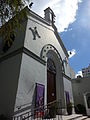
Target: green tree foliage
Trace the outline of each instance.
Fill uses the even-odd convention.
[[[25,4],[25,1],[19,0],[0,0],[0,21],[1,19],[0,25],[1,23],[0,28],[0,35],[4,41],[4,42],[8,41],[8,45],[10,41],[10,37],[11,33],[16,32],[15,30],[17,27],[17,31],[19,27],[20,29],[21,24],[21,21],[24,20],[22,19],[26,17],[26,12],[24,8]]]

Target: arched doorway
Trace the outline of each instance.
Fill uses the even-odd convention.
[[[56,100],[56,68],[54,63],[52,59],[50,58],[48,58],[47,63],[47,103],[49,103]]]
[[[53,45],[49,44],[48,44],[44,46],[41,51],[40,55],[43,60],[46,61],[47,65],[46,66],[46,71],[45,71],[47,75],[47,78],[45,80],[45,103],[47,104],[55,100],[57,101],[55,102],[60,102],[60,105],[59,103],[58,107],[62,107],[64,112],[65,104],[64,88],[64,83],[63,74],[65,71],[63,61],[61,57],[59,52],[58,51]],[[61,115],[61,110],[57,113],[60,113]],[[52,67],[53,66],[55,67]]]

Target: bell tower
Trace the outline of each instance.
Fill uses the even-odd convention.
[[[55,22],[55,15],[51,8],[49,7],[44,10],[45,16],[45,20],[51,24],[52,26]]]

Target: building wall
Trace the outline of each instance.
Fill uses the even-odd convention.
[[[0,83],[1,81],[0,86],[0,97],[1,95],[0,100],[0,115],[3,114],[5,114],[7,116],[11,116],[13,114],[14,110],[15,101],[16,97],[17,90],[19,77],[21,63],[22,55],[22,49],[24,42],[25,33],[27,21],[24,21],[22,24],[22,31],[21,29],[19,30],[18,31],[15,37],[15,39],[12,45],[8,50],[8,51],[4,53],[2,50],[3,45],[4,41],[0,38]]]
[[[64,76],[64,93],[65,91],[69,92],[70,100],[70,102],[74,103],[73,98],[72,88],[72,84],[71,80],[67,80]]]
[[[5,59],[1,62],[0,63],[0,114],[3,114],[7,116],[9,115],[9,116],[13,114],[14,107],[16,95],[18,83],[19,77],[20,69],[22,54],[18,54],[16,55],[12,55],[14,56],[7,58],[9,59]]]
[[[61,47],[60,43],[57,38],[54,32],[54,30],[50,25],[44,24],[44,23],[40,21],[35,18],[34,18],[31,16],[27,17],[29,18],[27,24],[26,34],[25,38],[24,47],[26,48],[37,55],[38,56],[40,57],[41,51],[44,46],[48,44],[50,44],[54,46],[56,48],[60,55],[63,61],[64,60],[65,60],[66,57],[67,59],[67,63],[68,63],[68,59],[65,53],[63,48]],[[30,29],[28,28],[30,28],[34,29],[32,28],[37,27],[37,30],[41,38],[36,37],[36,40],[33,40],[33,35]],[[65,74],[69,76],[70,78],[72,75],[71,71],[72,71],[68,64],[67,65],[65,63],[64,67],[65,71]],[[73,76],[74,78],[74,75]]]
[[[28,105],[32,104],[32,102],[34,94],[35,87],[35,83],[39,83],[44,84],[46,89],[45,90],[45,103],[47,103],[47,66],[42,64],[36,60],[31,57],[33,56],[30,56],[23,54],[21,69],[19,81],[17,94],[15,107],[15,111],[17,111],[18,106],[22,107],[22,108],[27,106]],[[42,22],[31,16],[29,16],[28,19],[25,38],[24,45],[24,47],[36,56],[40,58],[41,52],[44,46],[48,44],[50,44],[54,46],[59,53],[61,57],[62,60],[66,58],[64,57],[67,57],[63,49],[58,41],[56,36],[54,32],[54,29],[50,26]],[[52,60],[53,58],[55,63],[56,61],[56,67],[58,67],[57,78],[57,99],[62,99],[62,104],[63,108],[65,107],[64,90],[65,89],[67,88],[71,90],[70,91],[72,90],[71,85],[68,84],[64,86],[65,83],[63,83],[68,81],[68,79],[63,81],[61,66],[63,65],[60,62],[59,57],[57,60],[57,56],[55,54],[51,53],[53,55]],[[36,35],[36,40],[33,40],[33,35],[31,30],[30,29],[30,28],[34,29],[32,28],[37,27],[37,30],[41,38],[38,38]],[[63,66],[65,67],[65,73],[66,75],[71,77],[70,74],[70,69],[68,64]],[[29,89],[31,89],[32,87],[32,91],[28,93]],[[46,61],[47,63],[47,60],[48,56],[47,56]],[[59,65],[60,63],[60,67]]]
[[[9,49],[4,53],[2,50],[4,44],[4,40],[0,39],[0,58],[1,58],[8,55],[8,54],[12,54],[11,53],[16,51],[23,47],[24,45],[24,40],[26,32],[26,30],[27,20],[25,20],[22,24],[22,25],[21,29],[16,30],[18,29],[16,29],[15,39],[13,43]]]
[[[45,64],[41,64],[40,61],[38,61],[32,58],[32,57],[25,54],[24,53],[22,59],[21,70],[19,80],[17,93],[15,107],[15,111],[18,111],[18,108],[23,109],[23,108],[27,108],[27,106],[31,106],[30,109],[32,106],[34,102],[35,105],[35,87],[36,83],[39,83],[45,85],[45,96],[44,103],[47,104],[47,65]],[[64,92],[63,79],[61,67],[62,66],[56,54],[54,53],[53,53],[48,56],[48,57],[53,59],[53,60],[55,63],[57,72],[56,77],[56,87],[57,95],[56,93],[57,99],[57,101],[61,100],[62,102],[62,107],[65,108]]]
[[[60,56],[61,56],[62,62],[67,56],[65,53],[63,48],[57,38],[54,30],[49,24],[37,19],[37,17],[29,16],[28,17],[28,21],[23,24],[23,31],[19,31],[13,44],[9,50],[4,54],[0,55],[2,63],[0,63],[0,72],[2,73],[1,78],[2,83],[1,86],[5,86],[3,85],[6,84],[6,86],[1,88],[0,94],[3,95],[0,103],[3,109],[2,108],[1,113],[10,114],[8,115],[12,114],[13,110],[17,111],[28,106],[32,106],[30,105],[34,102],[35,88],[35,84],[38,83],[45,85],[45,103],[47,103],[47,62],[47,58],[51,56],[49,56],[46,56],[46,61],[42,60],[41,56],[41,52],[44,46],[48,44],[50,44],[58,51]],[[53,59],[56,65],[57,69],[57,73],[56,78],[57,82],[56,83],[57,87],[56,92],[57,90],[57,99],[62,99],[62,107],[65,108],[64,90],[69,90],[71,93],[71,89],[72,90],[70,81],[68,81],[68,77],[71,77],[70,73],[71,69],[70,69],[68,64],[64,64],[65,71],[65,75],[68,76],[67,78],[63,80],[62,72],[62,63],[58,56],[55,52],[56,51],[50,50],[54,52],[51,53],[52,60]],[[31,30],[29,29],[31,26],[32,30],[35,27],[37,27],[37,30],[40,36],[40,38],[39,39],[36,35],[36,40],[33,40],[33,35]],[[23,50],[21,52],[20,50],[18,55],[15,54],[17,54],[16,50],[18,51],[19,47],[20,49],[24,46]],[[14,51],[14,55],[12,58],[10,53],[13,53]],[[3,103],[5,103],[6,104],[5,107],[3,107]],[[4,58],[5,60],[7,57],[8,55],[9,57],[8,58],[5,62]],[[11,93],[12,95],[12,99],[11,96],[7,93]],[[23,57],[20,53],[20,52],[23,53]],[[14,82],[12,82],[12,79],[14,79]],[[5,101],[3,102],[3,100],[5,97]],[[4,69],[5,71],[5,77],[4,74]],[[7,100],[6,102],[6,98],[8,98]],[[20,69],[20,74],[19,72]],[[3,108],[5,108],[6,106],[6,109]],[[6,81],[7,79],[7,83]],[[11,90],[10,88],[11,86]],[[4,89],[5,87],[5,91]],[[15,102],[15,106],[14,104]]]
[[[82,71],[83,77],[86,77],[90,76],[90,64],[87,68],[83,68]]]
[[[68,65],[70,64],[64,63],[65,73],[66,75],[72,79],[76,78],[75,77],[75,73],[73,69]]]
[[[73,90],[74,100],[75,105],[79,104],[83,104],[84,106],[84,96],[83,95],[88,92],[90,92],[90,77],[86,77],[84,78],[77,78],[72,80],[72,86]]]
[[[33,104],[33,101],[35,104],[34,98],[35,100],[34,96],[35,98],[35,89],[36,83],[39,83],[45,85],[46,75],[46,69],[45,65],[42,64],[31,57],[23,53],[22,61],[21,66],[21,68],[19,80],[17,93],[15,107],[15,111],[17,111],[20,106],[21,110],[23,107],[29,106]]]
[[[48,44],[50,44],[54,46],[59,52],[61,56],[62,60],[63,58],[64,60],[65,54],[58,41],[54,33],[54,29],[50,26],[45,24],[44,23],[39,21],[34,18],[33,19],[30,15],[28,21],[27,26],[26,32],[27,30],[26,34],[24,46],[25,47],[30,50],[30,51],[34,53],[38,56],[40,57],[41,51],[44,46]],[[33,40],[33,36],[31,30],[29,30],[30,26],[32,28],[37,27],[37,30],[41,38],[38,38],[37,36],[36,40]]]

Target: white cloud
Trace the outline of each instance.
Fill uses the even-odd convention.
[[[69,51],[68,50],[69,58],[71,58],[76,54],[76,50],[75,49],[73,49]]]
[[[32,8],[32,10],[36,11],[35,12],[43,17],[44,14],[43,11],[45,9],[48,7],[50,7],[54,12],[56,16],[56,25],[58,29],[59,32],[63,32],[64,30],[64,29],[68,28],[69,24],[73,23],[76,19],[75,16],[76,18],[76,12],[78,9],[78,3],[83,2],[80,0],[42,0],[44,1],[40,0],[31,0],[35,3],[34,4]]]
[[[83,78],[82,71],[78,71],[76,75],[75,74],[76,79],[78,75],[79,76],[80,74],[81,78],[82,76]]]

